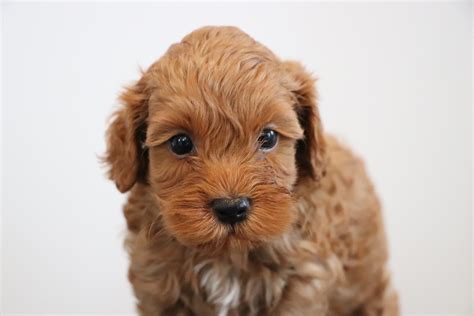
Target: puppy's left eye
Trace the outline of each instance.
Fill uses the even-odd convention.
[[[260,151],[267,152],[271,150],[276,146],[278,139],[278,133],[275,131],[271,129],[264,129],[261,133],[258,139],[259,147]]]
[[[172,152],[178,156],[183,156],[188,154],[193,150],[194,146],[190,136],[186,134],[179,134],[172,137],[169,141],[169,146]]]

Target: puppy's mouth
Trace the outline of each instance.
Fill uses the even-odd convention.
[[[221,255],[228,252],[236,252],[247,251],[256,247],[262,244],[261,240],[253,239],[250,237],[246,231],[247,227],[246,221],[232,225],[219,223],[220,229],[220,236],[217,238],[194,246],[208,253],[217,255]]]
[[[235,237],[236,235],[236,230],[234,225],[226,225],[226,229],[228,230],[228,235],[231,237]]]

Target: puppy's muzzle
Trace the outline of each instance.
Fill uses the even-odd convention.
[[[244,197],[240,197],[233,199],[216,199],[211,202],[211,205],[214,212],[219,221],[223,223],[232,225],[245,220],[250,209],[250,202],[248,198]]]

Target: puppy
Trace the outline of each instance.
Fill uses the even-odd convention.
[[[299,63],[280,60],[269,50],[235,27],[205,27],[191,33],[175,44],[143,74],[140,80],[121,95],[122,107],[115,114],[107,133],[107,151],[104,159],[109,168],[109,176],[120,192],[130,191],[124,210],[129,232],[126,244],[130,257],[129,279],[136,295],[140,315],[398,315],[397,295],[392,289],[386,267],[387,249],[379,202],[361,160],[331,137],[324,134],[318,111],[314,80]]]

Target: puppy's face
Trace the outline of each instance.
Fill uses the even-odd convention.
[[[226,72],[226,76],[234,76],[229,87],[219,86],[213,91],[194,94],[187,89],[179,92],[164,88],[155,90],[150,99],[146,145],[149,149],[149,165],[148,180],[157,199],[166,225],[170,232],[185,244],[216,247],[227,245],[234,247],[246,246],[281,234],[291,222],[293,211],[291,192],[297,176],[295,161],[296,141],[304,136],[289,95],[270,74],[264,82],[258,79],[259,71],[255,69],[248,72],[242,81],[242,71]],[[206,77],[212,77],[211,70],[200,68]],[[190,78],[185,83],[204,89],[199,82],[188,82]],[[232,94],[229,89],[236,89]]]
[[[170,48],[166,55],[151,67],[137,84],[125,92],[122,98],[126,106],[117,116],[109,131],[109,146],[107,160],[111,166],[110,175],[121,191],[126,191],[137,181],[148,182],[152,196],[156,199],[161,217],[168,232],[185,245],[219,250],[225,248],[244,249],[256,246],[284,233],[291,223],[295,213],[291,192],[299,176],[319,177],[324,149],[311,78],[296,63],[281,63],[271,52],[235,28],[205,28],[192,33]]]

